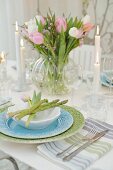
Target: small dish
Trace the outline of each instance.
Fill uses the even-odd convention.
[[[47,110],[42,111],[37,113],[35,117],[31,122],[30,120],[30,123],[28,127],[25,126],[27,125],[25,125],[28,118],[28,115],[23,117],[21,120],[17,120],[14,118],[15,121],[21,126],[28,129],[32,129],[34,130],[38,129],[42,129],[46,128],[55,121],[57,120],[60,115],[60,108],[58,107],[54,107],[56,108],[51,108]]]

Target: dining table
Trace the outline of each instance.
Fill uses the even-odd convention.
[[[37,170],[62,170],[66,169],[61,166],[61,167],[53,162],[49,161],[49,160],[39,153],[37,151],[37,147],[41,145],[36,143],[34,144],[18,143],[6,140],[0,138],[0,150],[24,163]],[[85,82],[82,82],[81,86],[77,88],[73,88],[71,92],[69,94],[58,96],[61,99],[68,99],[68,105],[74,107],[74,108],[79,110],[80,108],[80,111],[83,115],[85,119],[89,116],[90,113],[86,110],[82,108],[83,107],[87,97],[91,92]],[[21,98],[23,95],[27,95],[31,96],[32,95],[34,90],[39,91],[37,87],[35,87],[32,83],[28,85],[25,91],[19,92],[15,90],[14,91],[14,86],[16,86],[16,77],[17,77],[15,65],[15,60],[8,60],[7,65],[7,70],[8,78],[13,84],[13,86],[11,82],[11,89],[10,96],[12,99],[12,103],[14,103],[17,109],[17,110],[22,106],[22,102]],[[94,162],[91,166],[86,169],[89,170],[113,170],[113,148],[111,148],[109,152],[108,152],[99,159]],[[109,110],[106,114],[106,120],[104,120],[108,123],[113,124],[113,115]],[[100,94],[104,94],[108,91],[108,87],[107,87],[100,85],[99,95]],[[47,98],[52,99],[56,98],[56,96],[51,96],[50,94]],[[46,98],[47,94],[42,94],[44,98],[45,96]]]

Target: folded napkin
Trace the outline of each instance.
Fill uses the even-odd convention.
[[[12,103],[11,102],[11,98],[7,98],[9,97],[5,98],[0,98],[0,113],[6,110],[6,108],[8,108]]]
[[[109,72],[107,73],[102,72],[101,75],[101,79],[102,83],[107,83],[109,85],[111,81],[108,74],[111,74]],[[113,86],[113,83],[112,84]]]
[[[38,146],[37,152],[42,155],[42,156],[58,166],[59,166],[66,170],[85,170],[97,160],[100,158],[113,148],[113,126],[103,122],[101,122],[90,118],[86,119],[86,120],[84,128],[78,133],[71,137],[64,140],[47,143],[43,144]],[[77,147],[74,148],[74,150],[80,146],[80,141],[78,145],[78,139],[83,136],[84,136],[89,132],[90,132],[92,128],[95,128],[98,132],[102,131],[106,129],[109,129],[109,131],[106,135],[96,142],[91,145],[81,152],[71,160],[67,162],[63,162],[61,158],[57,158],[56,155],[58,153],[62,151],[71,145],[76,142],[77,143]],[[71,151],[69,153],[73,151],[71,149]]]

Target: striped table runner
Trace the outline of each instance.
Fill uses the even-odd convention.
[[[102,122],[89,118],[85,120],[87,121],[86,122],[84,128],[78,133],[71,137],[61,141],[52,142],[44,144],[38,146],[37,152],[50,161],[55,164],[61,167],[66,170],[85,170],[97,160],[107,153],[107,152],[111,150],[113,146],[113,126],[108,124],[104,122]],[[77,144],[77,145],[74,149],[79,147],[81,144],[82,143],[78,142],[80,138],[86,135],[92,128],[95,128],[99,132],[106,129],[109,129],[109,131],[106,135],[96,142],[91,145],[80,153],[78,155],[68,162],[63,162],[61,158],[57,158],[56,155],[58,153],[62,151],[71,145],[76,142]],[[73,151],[72,149],[71,152]]]

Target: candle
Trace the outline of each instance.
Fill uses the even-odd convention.
[[[7,77],[7,73],[6,62],[6,58],[5,60],[6,56],[5,53],[2,51],[0,55],[0,79],[1,81],[5,79],[4,78],[6,79]]]
[[[94,78],[93,83],[95,92],[99,92],[98,91],[100,87],[100,55],[101,57],[100,50],[100,40],[99,29],[99,25],[97,25],[95,39],[95,56],[94,71]]]
[[[100,87],[100,68],[99,57],[99,53],[97,53],[96,57],[96,61],[94,65],[94,81],[93,79],[94,90],[95,92],[99,92],[98,91]]]
[[[100,40],[99,29],[99,25],[97,25],[96,33],[95,38],[95,52],[96,60],[95,58],[96,62],[100,62],[100,55],[101,57],[100,50]]]
[[[24,42],[22,38],[20,41],[20,50],[21,64],[21,81],[23,87],[25,83],[25,51]]]
[[[16,32],[18,32],[18,22],[16,20],[15,27]]]
[[[16,55],[16,60],[17,74],[17,78],[18,84],[21,80],[21,64],[20,51],[20,47],[19,42],[20,44],[20,36],[19,35],[18,24],[16,20],[15,27],[15,41]]]

